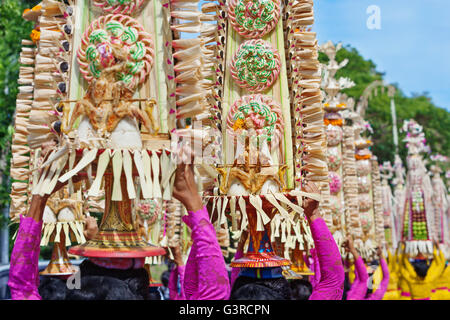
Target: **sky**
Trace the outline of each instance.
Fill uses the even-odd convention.
[[[377,70],[385,73],[385,82],[389,84],[398,84],[401,90],[409,96],[413,93],[420,93],[427,92],[437,106],[450,111],[450,0],[314,0],[315,22],[313,29],[316,33],[320,45],[331,39],[334,43],[341,42],[345,45],[349,44],[357,49],[365,59],[371,59],[377,66]],[[368,15],[367,8],[373,5],[378,6],[380,15],[380,29],[368,29],[367,21],[373,22],[373,10]]]

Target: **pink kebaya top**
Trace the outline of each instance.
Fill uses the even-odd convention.
[[[320,268],[320,279],[314,288],[313,292],[309,298],[309,300],[340,300],[342,299],[345,275],[340,252],[332,235],[328,229],[325,222],[322,218],[316,218],[310,225],[312,237],[314,241],[318,263],[318,267]]]
[[[230,292],[230,285],[224,259],[217,239],[215,230],[210,221],[207,209],[205,208],[196,212],[189,211],[182,219],[192,230],[191,235],[193,243],[184,271],[184,278],[182,270],[178,267],[177,272],[180,276],[181,294],[177,299],[196,300],[223,300],[228,299]],[[168,288],[176,288],[176,284],[177,274],[174,274]]]
[[[313,292],[309,298],[309,300],[338,300],[342,299],[345,274],[340,254],[334,239],[322,218],[316,218],[310,225],[312,235],[315,245],[315,255],[316,265],[315,269],[320,269],[318,273],[319,276],[318,281],[313,288]],[[239,268],[233,268],[231,276],[231,286],[239,275]],[[235,255],[235,259],[238,259],[244,255],[241,251],[237,251]]]
[[[8,284],[10,288],[12,300],[41,300],[38,290],[39,282],[39,274],[38,263],[40,251],[41,232],[42,226],[42,221],[38,223],[31,217],[20,216],[20,224],[15,243],[11,256],[9,279]]]
[[[185,266],[183,265],[175,267],[170,274],[168,287],[169,289],[169,294],[170,300],[186,300],[186,298],[184,294],[184,286],[183,284],[184,282]],[[180,282],[180,290],[178,293],[178,278]]]
[[[183,221],[191,228],[193,243],[185,270],[185,277],[182,276],[183,268],[178,268],[181,278],[182,289],[178,299],[197,300],[211,300],[228,299],[230,292],[230,286],[224,260],[216,236],[214,228],[210,222],[206,207],[196,212],[188,212],[187,216],[183,217]],[[38,292],[39,281],[38,258],[39,260],[42,221],[38,223],[31,217],[21,217],[21,220],[17,237],[11,256],[10,272],[8,284],[11,290],[12,300],[40,300],[41,298]],[[176,273],[172,280],[172,288],[175,281],[175,293],[177,293],[176,286]]]
[[[383,275],[383,278],[379,286],[376,291],[369,295],[365,300],[382,300],[387,289],[389,282],[389,270],[386,262],[385,259],[380,259],[380,263]]]
[[[362,258],[358,257],[355,262],[355,279],[350,289],[347,293],[347,300],[363,300],[367,292],[368,273]]]

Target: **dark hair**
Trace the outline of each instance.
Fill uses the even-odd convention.
[[[167,270],[165,271],[161,274],[161,281],[164,287],[168,287],[169,280],[170,276],[170,271]]]
[[[373,270],[375,270],[379,267],[380,263],[379,260],[374,260],[370,262],[369,265]]]
[[[148,300],[163,300],[162,294],[158,287],[150,287],[149,289],[148,298],[149,296]]]
[[[143,268],[122,270],[104,268],[96,265],[88,260],[84,260],[80,265],[81,281],[81,288],[71,290],[67,288],[66,280],[54,277],[41,277],[43,280],[39,287],[39,293],[44,300],[139,300],[145,300],[150,299],[148,286],[149,284],[149,279],[147,271]]]
[[[232,300],[291,300],[291,290],[288,282],[285,278],[267,279],[259,279],[243,276],[239,276],[234,282],[230,298]]]
[[[374,279],[373,275],[371,276],[370,276],[368,280],[371,282],[367,285],[367,288],[365,296],[366,298],[374,292],[374,288],[373,290],[374,284]]]
[[[416,260],[412,262],[412,264],[415,270],[417,275],[422,278],[425,278],[427,274],[429,267],[427,260]]]
[[[242,286],[231,294],[230,300],[286,300],[274,290],[267,287],[263,285],[255,284],[247,284]]]
[[[349,279],[349,277],[348,273],[345,273],[344,286],[342,300],[347,300],[347,292],[350,290],[351,286]]]
[[[57,277],[51,276],[40,276],[40,284],[38,290],[41,297],[45,300],[65,300],[66,298],[67,288],[65,280]]]
[[[289,282],[291,291],[291,296],[292,300],[308,300],[311,294],[312,294],[313,288],[310,282],[306,280],[302,279],[296,279]]]

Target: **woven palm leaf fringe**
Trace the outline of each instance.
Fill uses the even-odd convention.
[[[373,196],[374,212],[375,234],[375,238],[378,246],[384,248],[386,243],[385,239],[383,211],[382,190],[380,178],[380,171],[378,163],[376,157],[372,157],[371,161],[372,163],[372,180]]]
[[[343,173],[344,177],[343,182],[344,199],[345,203],[345,209],[346,231],[348,235],[352,236],[353,239],[362,239],[362,232],[359,214],[358,199],[358,184],[356,166],[355,154],[354,131],[353,126],[344,126],[343,129],[344,133],[343,144]],[[357,242],[361,244],[361,241]]]
[[[19,216],[26,214],[28,209],[29,193],[28,186],[29,178],[28,171],[30,163],[30,149],[25,137],[29,134],[27,127],[28,126],[32,102],[32,93],[34,81],[34,68],[36,47],[33,42],[29,40],[22,40],[22,48],[19,59],[21,64],[19,71],[19,91],[16,101],[16,107],[14,125],[14,133],[12,139],[12,153],[10,175],[13,180],[11,191],[10,217],[12,221],[18,222]]]
[[[39,18],[40,32],[40,38],[37,45],[38,48],[36,56],[35,71],[35,77],[32,108],[29,120],[27,141],[31,149],[37,149],[41,147],[43,143],[54,140],[58,140],[58,134],[52,129],[52,124],[61,119],[61,113],[56,110],[58,104],[58,100],[65,100],[68,95],[70,72],[71,51],[73,51],[73,32],[69,33],[65,32],[64,25],[74,26],[73,17],[65,12],[66,4],[45,0],[42,3],[42,14]]]
[[[288,63],[287,67],[291,89],[291,106],[294,123],[293,133],[294,137],[294,153],[295,181],[297,189],[302,181],[303,172],[305,173],[304,178],[306,182],[311,181],[317,184],[322,194],[322,200],[320,204],[320,211],[329,228],[332,227],[332,220],[329,195],[328,167],[326,157],[326,138],[323,120],[324,114],[322,101],[320,64],[318,60],[318,48],[316,33],[307,30],[314,23],[313,0],[299,0],[287,4],[284,11],[285,21],[284,27],[286,42],[286,55]]]
[[[167,239],[166,239],[168,247],[179,247],[181,244],[180,238],[181,236],[181,225],[182,221],[181,218],[185,209],[179,201],[175,199],[173,199],[166,202],[166,235]]]

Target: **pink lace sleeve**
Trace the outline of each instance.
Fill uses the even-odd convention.
[[[192,248],[190,254],[186,267],[184,288],[185,286],[185,295],[187,300],[217,300],[228,299],[230,292],[230,284],[225,263],[216,235],[214,228],[210,221],[206,207],[196,212],[188,212],[188,215],[183,217],[183,221],[192,229],[191,237],[196,248]]]
[[[232,268],[230,279],[231,287],[232,288],[236,279],[238,278],[240,272],[240,268],[239,268],[233,267],[235,268]],[[234,260],[236,260],[242,258],[244,254],[241,250],[237,250],[235,254]]]
[[[178,266],[172,270],[169,280],[169,284],[168,284],[170,300],[185,300],[184,287],[185,266],[183,264],[182,266]],[[180,293],[178,293],[178,291],[177,284],[179,278],[180,284]]]
[[[185,266],[185,270],[184,283],[183,283],[185,299],[189,300],[189,297],[193,296],[197,290],[198,278],[197,266],[196,255],[197,254],[196,243],[194,242],[191,247],[189,256],[187,262]]]
[[[315,273],[309,277],[310,282],[313,288],[313,289],[317,286],[320,281],[320,270],[319,263],[316,251],[314,248],[310,250],[311,256],[312,257],[311,262],[307,263],[308,267]],[[305,261],[309,261],[309,258],[306,258]]]
[[[21,216],[19,229],[13,250],[12,249],[8,286],[10,287],[12,300],[42,300],[38,292],[39,280],[39,274],[38,263],[40,251],[40,243],[41,237],[42,221],[38,223],[33,218]]]
[[[369,296],[366,300],[382,300],[387,289],[389,281],[389,276],[390,276],[388,267],[386,261],[383,259],[381,259],[380,262],[383,275],[383,278],[377,290],[371,294]]]
[[[368,275],[363,261],[361,257],[357,257],[359,258],[355,262],[355,280],[347,294],[347,300],[363,300],[367,292],[367,285]]]
[[[323,219],[317,217],[310,225],[312,236],[314,240],[318,260],[320,269],[320,281],[315,287],[309,300],[338,300],[342,299],[344,282],[344,269],[339,251],[334,239],[327,227]]]

